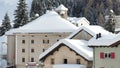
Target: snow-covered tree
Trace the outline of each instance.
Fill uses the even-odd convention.
[[[105,24],[105,29],[113,33],[115,32],[115,28],[116,20],[113,10],[110,10],[109,16],[107,22]]]
[[[31,5],[30,16],[31,20],[32,20],[36,19],[35,15],[38,14],[39,14],[39,16],[43,15],[45,12],[46,7],[45,6],[45,0],[33,0]]]
[[[11,29],[10,19],[7,13],[6,12],[3,22],[2,20],[2,24],[0,28],[0,35],[4,35],[4,33],[10,29]]]
[[[22,26],[28,23],[29,20],[28,17],[27,4],[26,5],[25,0],[19,0],[17,8],[15,11],[15,15],[14,13],[15,17],[14,24],[14,28],[19,28],[17,27]]]

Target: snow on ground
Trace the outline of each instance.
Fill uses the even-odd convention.
[[[7,53],[7,36],[4,35],[0,37],[0,56],[1,54],[6,55]]]
[[[53,68],[86,68],[86,66],[85,65],[75,64],[55,64],[54,63]]]
[[[4,35],[0,37],[0,68],[5,68],[6,68],[7,64],[7,61],[3,59],[1,59],[1,55],[6,55],[7,53],[7,36]],[[1,67],[1,66],[2,66],[3,67]]]

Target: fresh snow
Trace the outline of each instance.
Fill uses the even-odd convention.
[[[48,12],[35,20],[23,26],[16,29],[10,30],[14,33],[39,33],[54,32],[72,32],[76,30],[77,28],[77,27],[65,19],[61,18],[55,11],[50,11]],[[8,31],[7,33],[9,33]]]
[[[0,37],[0,56],[3,55],[7,55],[7,36],[4,35]],[[3,59],[0,57],[0,66],[1,66],[2,64],[2,68],[6,68],[7,64],[7,61]],[[1,67],[0,67],[0,68],[1,68]]]
[[[83,40],[77,40],[67,39],[63,39],[59,41],[52,46],[44,52],[45,53],[40,54],[39,59],[41,59],[54,49],[60,45],[62,43],[69,47],[75,51],[80,55],[81,55],[87,59],[88,60],[93,60],[93,52],[92,48],[89,48],[87,44],[87,41]]]
[[[70,22],[75,23],[79,23],[77,22],[85,23],[89,23],[87,25],[91,24],[90,23],[85,17],[78,17],[80,18],[74,17],[69,17],[67,18]]]
[[[53,68],[86,68],[86,65],[76,64],[55,64],[54,63]]]
[[[109,35],[109,34],[101,37],[97,39],[93,37],[93,38],[89,40],[88,45],[91,46],[109,46],[116,42],[120,40],[120,33],[112,35]]]
[[[62,4],[57,8],[55,10],[59,11],[57,10],[64,10],[62,11],[66,10],[67,12],[68,8],[67,8]]]
[[[0,37],[0,46],[1,44],[0,49],[0,55],[3,54],[1,55],[6,55],[7,53],[7,36],[4,35]]]

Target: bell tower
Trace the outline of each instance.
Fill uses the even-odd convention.
[[[58,14],[63,18],[67,19],[67,14],[68,8],[66,8],[62,3],[59,7],[58,5],[58,8],[55,9]]]

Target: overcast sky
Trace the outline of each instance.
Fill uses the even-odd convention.
[[[11,20],[13,20],[14,16],[13,15],[14,11],[16,8],[18,1],[19,0],[0,0],[0,20],[3,20],[5,13],[9,13],[7,14],[9,15]],[[28,11],[30,9],[30,5],[32,0],[27,0],[27,3],[29,7],[28,6]]]

